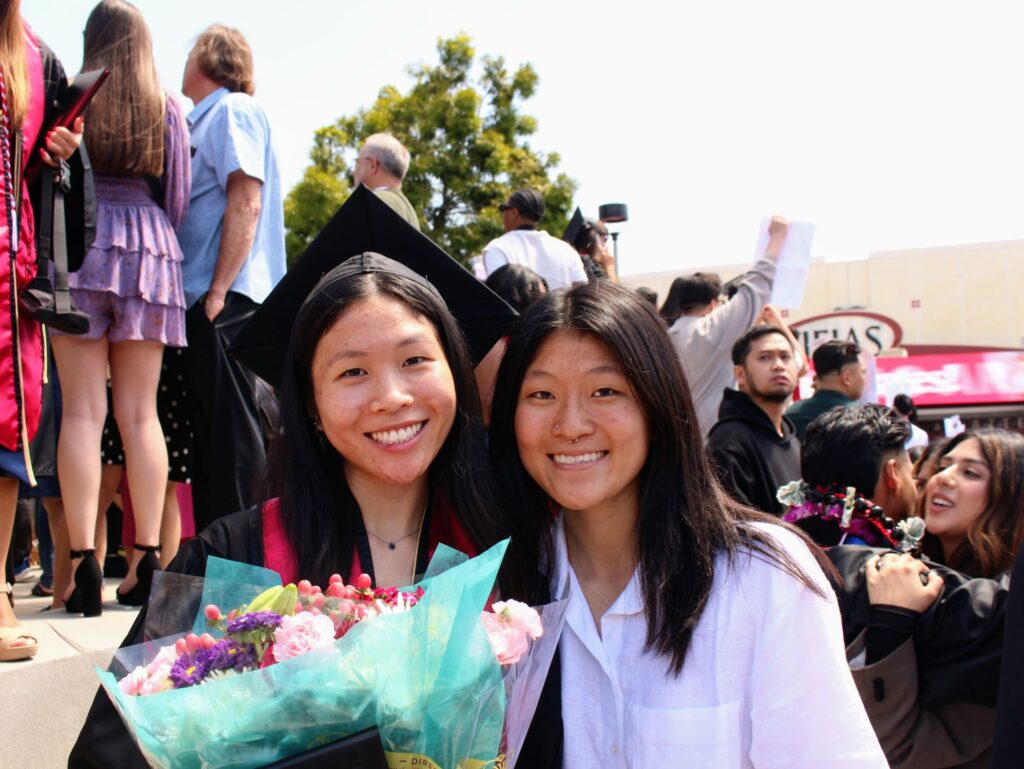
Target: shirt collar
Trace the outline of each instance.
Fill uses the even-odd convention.
[[[838,391],[826,388],[818,388],[812,397],[820,401],[831,402],[839,404],[852,404],[856,402]]]
[[[228,89],[224,87],[220,87],[209,94],[197,104],[187,117],[186,120],[190,129],[221,99],[229,93]]]

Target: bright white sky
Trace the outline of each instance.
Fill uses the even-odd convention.
[[[381,85],[393,84],[405,91],[409,63],[435,61],[435,40],[463,30],[472,35],[478,54],[503,55],[509,67],[530,61],[540,76],[539,90],[523,110],[540,121],[533,148],[561,153],[561,169],[578,181],[577,203],[591,216],[602,202],[625,202],[631,214],[620,239],[621,271],[629,274],[741,262],[751,259],[760,217],[774,213],[817,223],[813,255],[836,259],[864,258],[871,251],[1024,238],[1024,47],[1020,43],[1022,12],[1018,3],[903,0],[732,2],[589,2],[442,0],[412,2],[325,0],[138,0],[153,32],[158,66],[166,87],[177,92],[190,44],[204,27],[217,21],[242,29],[255,51],[258,95],[274,127],[285,187],[301,177],[314,129],[372,103]],[[92,0],[23,0],[22,13],[74,73],[81,64],[81,34]]]

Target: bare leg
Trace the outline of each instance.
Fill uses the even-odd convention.
[[[6,564],[11,540],[19,489],[19,482],[16,478],[2,477],[0,481],[0,566]],[[19,623],[7,595],[0,592],[0,627],[19,627]],[[15,639],[8,644],[12,648],[34,645],[36,642],[30,638],[25,637]]]
[[[115,417],[124,446],[125,460],[135,518],[136,542],[147,545],[157,545],[160,540],[160,531],[168,473],[168,460],[166,446],[156,407],[156,396],[163,356],[163,344],[145,341],[126,341],[111,345],[111,368]],[[119,589],[123,594],[137,584],[136,568],[145,553],[136,550],[132,557],[129,572]]]
[[[100,442],[107,409],[106,380],[108,349],[107,339],[84,340],[68,336],[54,336],[51,341],[60,376],[63,396],[63,411],[58,447],[58,469],[71,550],[86,550],[95,548],[96,510],[100,479]],[[71,566],[77,566],[77,558]]]
[[[181,515],[177,495],[178,482],[167,481],[160,535],[161,552],[160,554],[161,566],[165,568],[175,556],[180,545],[181,535]]]
[[[94,539],[95,543],[96,557],[101,567],[104,565],[107,552],[107,520],[104,509],[104,514],[97,516],[96,522]]]
[[[106,514],[111,504],[115,503],[123,509],[118,491],[124,471],[123,465],[111,465],[103,464],[101,470],[101,476],[99,502],[97,509],[97,557],[100,558],[100,546],[102,542],[104,559],[106,555],[107,525]],[[130,549],[127,558],[131,560]],[[101,533],[100,528],[101,524],[103,528]],[[128,543],[123,543],[127,547]]]
[[[54,550],[53,589],[52,609],[59,609],[64,607],[64,595],[71,585],[71,563],[68,553],[70,548],[63,504],[61,498],[48,498],[41,501],[47,514]]]

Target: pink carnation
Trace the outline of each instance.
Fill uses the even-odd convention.
[[[124,694],[132,696],[137,696],[141,693],[141,689],[148,679],[149,674],[146,668],[142,666],[138,666],[119,681],[118,686]]]
[[[144,666],[138,666],[118,682],[120,689],[126,694],[133,696],[147,695],[162,692],[170,687],[169,672],[177,658],[178,653],[174,645],[163,646],[151,662]]]
[[[524,603],[514,600],[493,603],[492,609],[504,622],[524,633],[531,639],[537,639],[544,633],[539,613],[535,609]]]
[[[330,617],[321,614],[315,615],[309,612],[300,612],[294,615],[286,615],[282,617],[281,624],[274,632],[274,657],[279,662],[316,650],[331,648],[335,637],[335,627]]]
[[[529,647],[529,640],[539,638],[543,633],[540,617],[536,610],[520,602],[512,600],[493,604],[493,612],[482,612],[482,622],[498,661],[502,665],[516,664]]]

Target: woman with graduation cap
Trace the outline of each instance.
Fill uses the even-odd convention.
[[[410,585],[423,572],[436,545],[442,542],[471,555],[500,539],[489,475],[485,471],[485,447],[470,353],[455,313],[476,351],[487,351],[516,313],[430,241],[411,228],[371,194],[357,190],[235,339],[234,354],[281,390],[281,427],[272,445],[264,504],[219,520],[184,546],[168,570],[203,576],[209,555],[265,566],[279,572],[285,584],[304,577],[322,585],[336,571],[350,582],[361,572],[369,573],[377,586]],[[146,766],[104,693],[99,692],[68,766]],[[125,643],[141,642],[146,616],[145,607]]]

